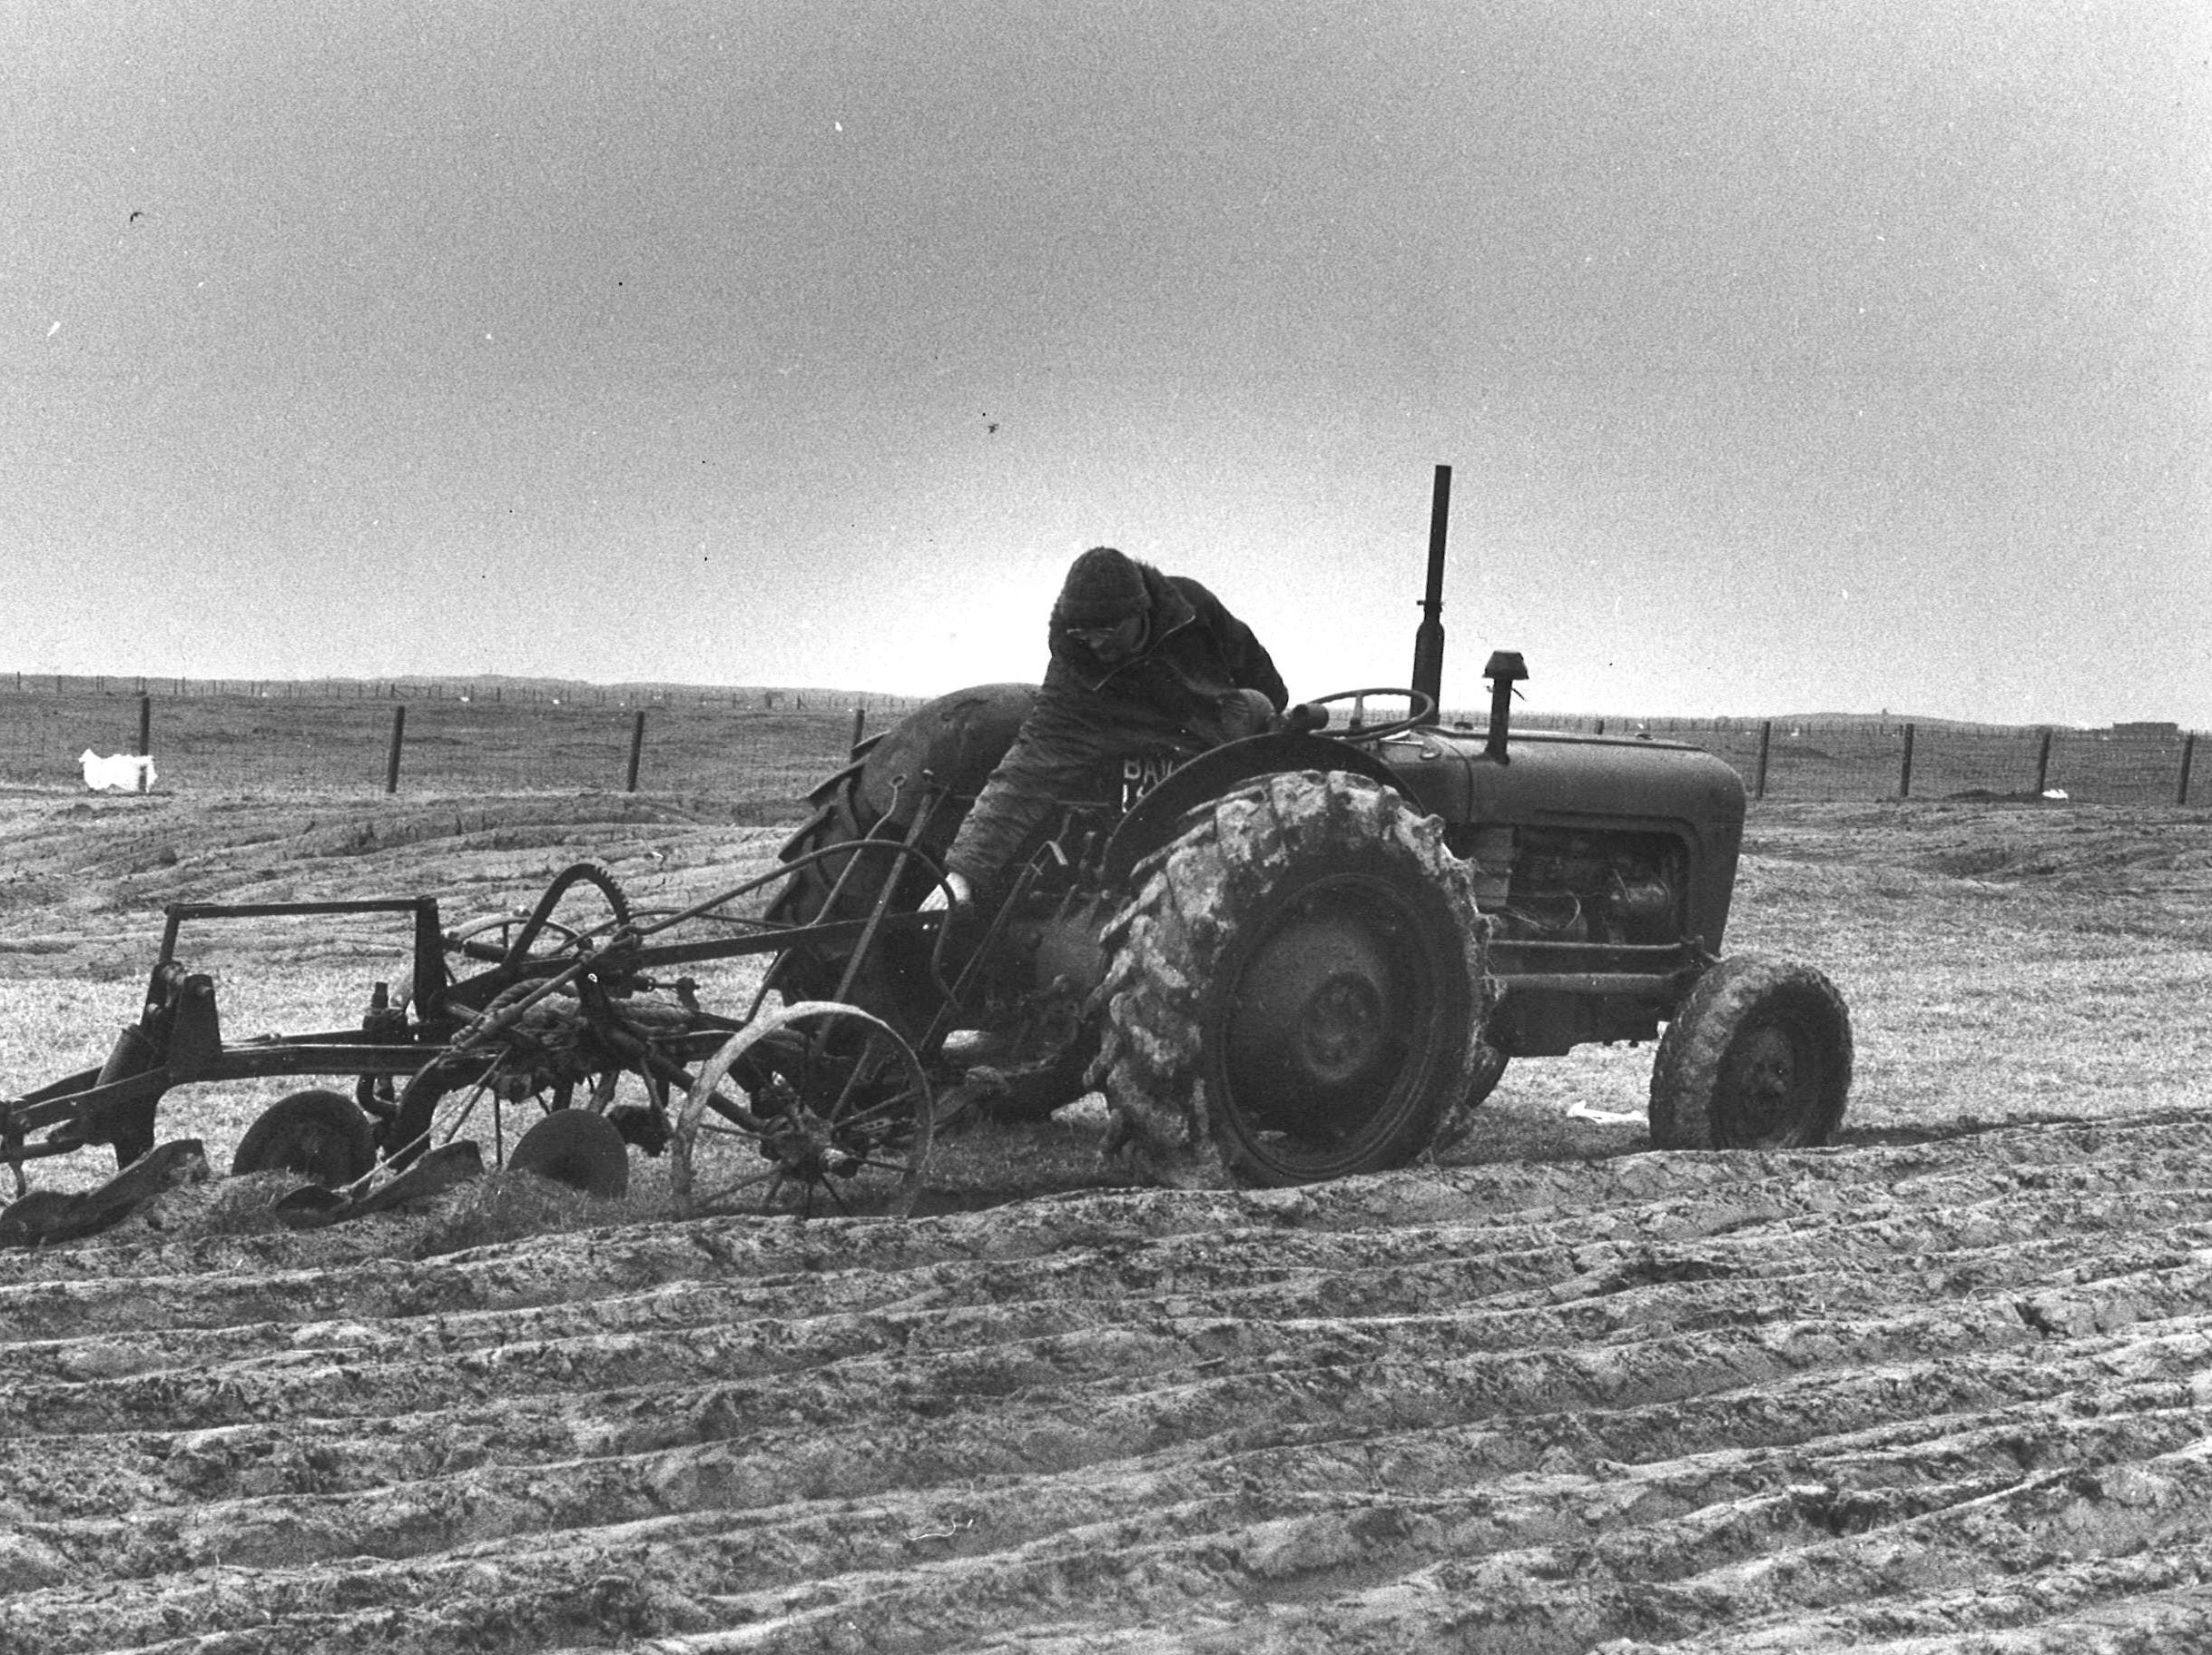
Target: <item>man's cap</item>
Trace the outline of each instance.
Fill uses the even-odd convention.
[[[1112,626],[1149,607],[1149,596],[1139,565],[1118,550],[1109,547],[1095,547],[1078,555],[1070,566],[1052,613],[1057,626],[1091,627]]]

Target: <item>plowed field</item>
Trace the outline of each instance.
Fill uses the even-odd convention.
[[[1116,1189],[1057,1170],[1096,1128],[1084,1116],[987,1142],[1012,1170],[968,1173],[960,1210],[901,1221],[701,1220],[575,1228],[447,1252],[433,1214],[297,1235],[236,1225],[239,1183],[193,1186],[110,1236],[0,1261],[0,1650],[835,1650],[2159,1651],[2212,1648],[2212,1113],[2202,1079],[2212,1060],[2212,827],[2205,815],[1930,807],[1802,810],[1756,818],[1732,945],[1794,954],[1832,971],[1857,1018],[1862,1081],[1843,1145],[1786,1156],[1651,1154],[1635,1120],[1647,1050],[1516,1067],[1460,1163],[1282,1193]],[[0,1004],[27,1015],[103,930],[50,894],[15,906]],[[329,871],[302,851],[296,888],[382,892],[458,846],[432,835]],[[637,882],[717,862],[731,830],[672,818]]]

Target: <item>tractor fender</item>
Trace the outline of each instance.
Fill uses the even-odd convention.
[[[1175,770],[1126,813],[1104,850],[1104,872],[1116,886],[1126,887],[1137,862],[1175,838],[1186,814],[1248,782],[1268,774],[1306,771],[1351,773],[1376,781],[1396,793],[1403,791],[1399,778],[1377,757],[1354,744],[1303,733],[1281,732],[1251,736],[1207,751]]]
[[[969,687],[939,697],[906,715],[879,739],[864,745],[853,790],[863,832],[885,817],[901,825],[910,820],[922,793],[931,784],[945,789],[959,802],[962,814],[1006,754],[1034,704],[1038,687],[1032,684],[1003,683]]]

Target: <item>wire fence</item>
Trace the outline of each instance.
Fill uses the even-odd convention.
[[[1898,799],[2025,799],[2054,797],[2111,804],[2187,804],[2199,791],[2195,774],[2197,735],[2171,724],[2127,725],[2106,729],[1942,724],[1882,720],[1816,721],[1801,720],[1536,718],[1519,720],[1526,726],[1681,741],[1702,747],[1735,767],[1755,797],[1805,801]]]
[[[380,697],[250,692],[136,695],[124,689],[13,694],[0,686],[0,786],[84,788],[82,755],[151,754],[157,791],[497,793],[624,790],[771,802],[794,801],[845,759],[859,731],[881,728],[919,702],[908,698],[818,692],[608,692],[602,695],[459,693],[418,685]]]
[[[913,698],[819,691],[522,685],[455,682],[208,684],[201,681],[49,678],[0,680],[0,786],[82,790],[81,755],[151,754],[157,791],[496,793],[634,790],[785,805],[844,762],[853,742],[921,704]],[[1625,719],[1523,714],[1517,726],[1690,742],[1733,764],[1755,797],[1807,800],[2063,797],[2122,805],[2191,803],[2203,789],[2194,773],[2197,735],[2167,724],[2095,729],[1954,724],[1882,720]],[[1447,724],[1480,732],[1479,716],[1447,713]]]

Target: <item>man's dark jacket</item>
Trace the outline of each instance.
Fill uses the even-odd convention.
[[[1199,582],[1138,565],[1147,587],[1149,631],[1140,654],[1110,668],[1100,664],[1084,644],[1065,635],[1057,617],[1050,627],[1050,662],[1034,706],[964,822],[946,862],[980,892],[1007,872],[1035,830],[1065,803],[1106,803],[1116,798],[1124,760],[1193,756],[1252,730],[1251,704],[1239,691],[1258,691],[1278,713],[1287,704],[1288,693],[1269,655],[1255,635]]]

